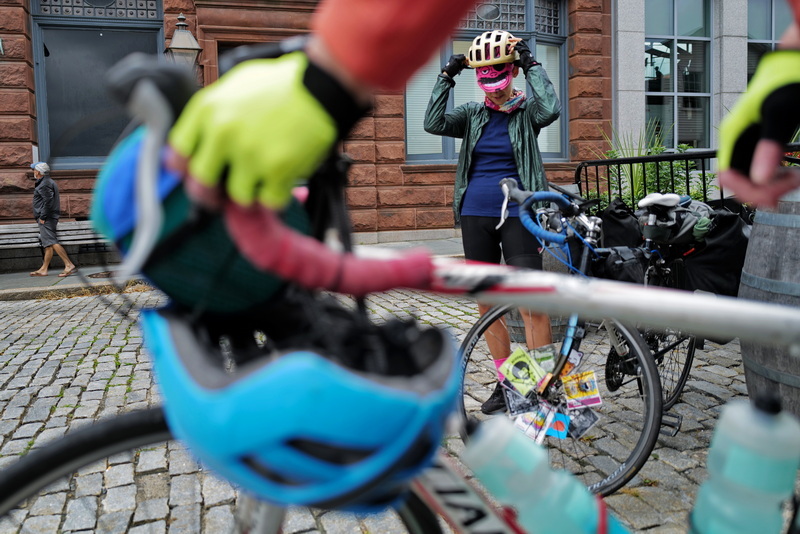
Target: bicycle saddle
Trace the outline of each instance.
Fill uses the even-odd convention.
[[[647,208],[653,206],[659,206],[667,208],[671,208],[676,206],[680,203],[681,197],[674,193],[663,194],[658,192],[649,194],[638,202],[639,208]]]

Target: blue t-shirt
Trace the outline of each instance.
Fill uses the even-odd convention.
[[[521,187],[519,176],[508,131],[509,117],[507,113],[489,110],[490,116],[489,122],[485,126],[472,154],[472,163],[468,179],[468,186],[463,199],[461,211],[461,216],[479,216],[500,217],[502,204],[504,196],[498,182],[504,178],[515,178]],[[517,203],[509,202],[509,216],[518,216]]]

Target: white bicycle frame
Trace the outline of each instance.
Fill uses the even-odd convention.
[[[518,269],[500,265],[467,263],[444,259],[436,259],[433,291],[452,294],[468,294],[487,304],[512,304],[549,314],[570,314],[578,312],[586,318],[598,320],[613,318],[623,322],[657,328],[669,328],[709,337],[735,337],[758,344],[788,347],[794,357],[800,357],[800,309],[787,306],[703,293],[692,292],[591,278],[583,278],[557,273]]]

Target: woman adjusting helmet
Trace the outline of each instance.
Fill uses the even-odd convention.
[[[483,91],[490,93],[506,89],[512,82],[514,75],[514,62],[520,58],[514,46],[521,40],[515,38],[511,33],[503,30],[486,31],[474,39],[468,52],[468,60],[469,66],[475,69],[477,82]]]
[[[436,80],[426,112],[424,127],[428,133],[462,139],[454,185],[453,206],[455,220],[460,223],[465,259],[487,263],[501,263],[528,269],[542,269],[542,260],[538,244],[520,223],[517,203],[506,204],[498,182],[506,177],[516,180],[520,188],[530,191],[547,191],[548,187],[537,139],[540,131],[560,117],[561,106],[554,87],[541,64],[536,61],[528,44],[505,30],[485,31],[473,40],[467,54],[453,54]],[[448,110],[449,94],[456,85],[456,78],[467,66],[474,70],[477,82],[484,95],[483,102],[466,102]],[[542,347],[551,343],[550,321],[547,316],[522,309],[528,348]],[[486,342],[498,368],[510,353],[508,333],[501,326],[487,333]],[[503,389],[499,384],[480,409],[487,414],[507,409]],[[513,81],[522,71],[528,91],[515,87]],[[489,304],[478,303],[482,315],[490,308]],[[509,215],[501,225],[501,212]]]

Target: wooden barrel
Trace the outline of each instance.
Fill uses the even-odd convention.
[[[750,237],[739,290],[739,297],[747,299],[800,307],[800,189],[781,199],[777,211],[758,210],[756,214]],[[753,400],[759,393],[778,391],[785,409],[800,417],[800,358],[793,358],[785,348],[761,347],[742,341],[741,349],[748,395]]]

